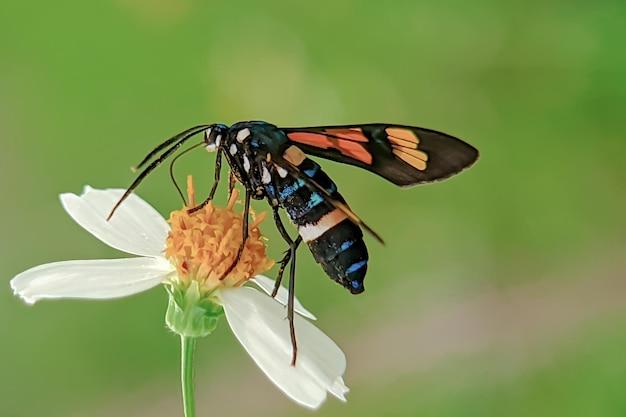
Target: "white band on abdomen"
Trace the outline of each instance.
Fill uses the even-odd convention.
[[[310,242],[320,237],[327,231],[347,218],[346,214],[340,209],[337,208],[320,218],[317,223],[300,226],[298,228],[299,233],[305,242]]]

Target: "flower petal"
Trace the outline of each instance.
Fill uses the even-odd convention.
[[[151,206],[135,194],[130,195],[117,210],[113,217],[108,222],[106,219],[111,210],[125,191],[121,189],[98,190],[87,186],[81,196],[70,193],[61,194],[60,198],[64,208],[76,222],[103,242],[116,249],[129,253],[142,256],[162,256],[169,227],[164,218]]]
[[[298,346],[298,354],[295,368],[290,365],[292,350],[285,308],[271,298],[249,287],[222,289],[218,295],[223,304],[227,320],[237,338],[256,363],[277,387],[299,404],[312,409],[318,408],[325,400],[328,392],[345,401],[345,394],[348,390],[342,378],[346,368],[346,358],[340,348],[327,336],[310,322],[297,315],[295,317],[296,335]]]
[[[10,283],[13,291],[28,303],[32,304],[41,299],[71,298],[106,299],[122,297],[142,292],[158,285],[166,279],[173,270],[172,266],[164,259],[156,258],[140,257],[141,258],[95,260],[68,261],[45,264],[28,270],[16,276]]]
[[[255,284],[267,294],[270,296],[274,288],[275,281],[265,276],[259,275],[250,280]],[[295,297],[294,304],[294,311],[298,313],[303,316],[312,320],[317,320],[316,316],[306,309],[302,305],[299,300]],[[275,300],[284,306],[288,305],[287,304],[288,296],[288,290],[281,285],[275,298]]]

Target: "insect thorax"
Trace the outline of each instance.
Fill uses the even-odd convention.
[[[252,192],[252,198],[261,199],[267,197],[266,188],[272,184],[272,176],[276,174],[276,168],[273,163],[273,155],[282,155],[283,149],[287,147],[287,138],[283,132],[269,123],[252,121],[254,122],[240,122],[230,127],[227,138],[223,145],[224,152],[231,168],[237,180],[243,184],[246,189]]]

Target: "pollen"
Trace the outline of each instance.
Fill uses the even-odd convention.
[[[225,208],[217,207],[211,202],[192,214],[187,213],[189,209],[196,206],[192,176],[187,179],[188,206],[170,214],[169,221],[171,229],[167,238],[165,255],[175,266],[180,280],[187,283],[194,280],[199,282],[203,290],[210,291],[222,287],[236,287],[242,285],[251,278],[270,269],[275,263],[266,256],[265,238],[261,234],[258,226],[266,218],[266,213],[256,214],[252,212],[248,235],[240,258],[228,274],[224,275],[234,263],[243,237],[243,215],[234,211],[238,196],[238,191],[234,189]]]

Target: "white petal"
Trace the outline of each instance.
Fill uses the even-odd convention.
[[[345,396],[349,391],[349,389],[345,384],[342,377],[338,377],[334,382],[332,387],[329,388],[329,392],[335,396],[339,399],[345,402],[346,400]]]
[[[142,292],[158,285],[165,280],[173,270],[172,266],[162,258],[141,258],[94,260],[68,261],[45,264],[28,270],[18,275],[10,281],[11,286],[14,292],[30,304],[42,299],[73,298],[98,299],[106,299],[122,297]]]
[[[220,290],[219,296],[223,304],[227,320],[237,338],[256,363],[277,387],[299,404],[312,409],[318,408],[325,400],[328,392],[345,401],[344,395],[348,390],[343,383],[342,377],[346,368],[346,361],[344,353],[332,340],[310,322],[299,316],[295,316],[296,335],[298,346],[298,353],[296,367],[291,366],[292,349],[286,317],[286,309],[270,297],[249,287]]]
[[[117,189],[98,190],[87,186],[81,196],[69,193],[61,194],[60,198],[64,208],[76,222],[100,240],[112,247],[128,253],[144,256],[161,256],[164,249],[166,237],[170,229],[165,220],[153,207],[136,195],[132,194],[121,204],[110,221],[105,220],[108,215],[125,190]]]
[[[251,281],[264,291],[266,294],[271,295],[275,285],[275,281],[270,278],[260,275],[251,279]],[[298,313],[303,316],[312,320],[317,320],[316,316],[306,309],[302,305],[299,300],[295,297],[294,304],[294,311]],[[275,300],[282,304],[283,306],[287,306],[288,294],[288,290],[281,285],[276,295]]]

